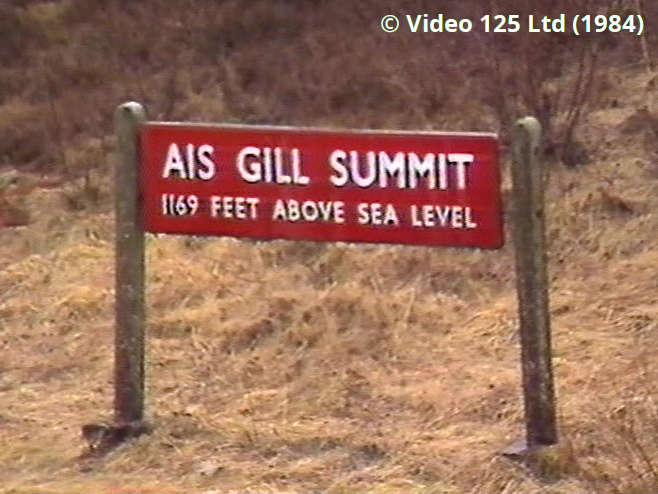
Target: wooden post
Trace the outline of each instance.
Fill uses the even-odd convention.
[[[649,75],[653,75],[654,68],[653,61],[650,54],[646,35],[638,37],[640,38],[640,44],[642,51],[646,69]],[[640,15],[645,19],[644,13],[643,0],[635,0],[635,7],[638,15]],[[645,32],[646,30],[646,24],[645,26]]]
[[[117,138],[117,157],[115,181],[116,193],[116,233],[115,332],[115,421],[119,425],[141,422],[143,418],[144,398],[144,238],[139,202],[138,171],[139,149],[138,134],[139,128],[146,120],[146,115],[142,106],[132,101],[118,106],[115,112],[115,126]]]
[[[145,111],[139,103],[129,102],[118,106],[115,112],[115,128],[117,139],[117,161],[115,167],[115,219],[116,229],[115,252],[115,378],[114,425],[91,423],[82,426],[82,436],[89,442],[89,451],[82,457],[104,455],[126,440],[137,437],[150,431],[150,426],[144,422],[144,236],[142,224],[139,189],[139,127],[147,121]]]
[[[523,387],[526,427],[526,442],[519,450],[530,451],[539,447],[557,443],[557,433],[552,363],[551,341],[545,232],[544,177],[540,155],[541,127],[536,118],[527,117],[517,121],[514,130],[512,178],[513,182],[513,231],[522,354]]]

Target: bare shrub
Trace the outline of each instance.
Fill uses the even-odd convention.
[[[22,53],[24,47],[22,40],[27,30],[18,17],[12,7],[3,4],[0,8],[0,39],[2,39],[2,43],[0,43],[0,59],[3,63],[8,65],[8,62],[18,60]]]
[[[39,159],[50,152],[53,148],[52,144],[47,137],[46,129],[41,118],[41,109],[38,105],[34,105],[17,99],[13,99],[0,106],[0,151],[0,163],[7,164],[18,167]]]
[[[484,103],[495,111],[504,137],[513,120],[525,114],[532,114],[538,118],[543,127],[545,151],[568,166],[574,166],[587,161],[583,149],[576,137],[578,127],[584,116],[592,94],[598,67],[599,47],[596,40],[589,38],[578,38],[570,34],[542,33],[530,33],[523,29],[520,33],[500,34],[493,38],[483,38],[485,65],[492,75],[493,83],[485,87],[482,94]],[[591,12],[595,6],[592,0],[580,0],[576,2],[562,1],[540,6],[514,0],[502,2],[499,11],[519,14],[523,20],[532,14],[539,19],[545,15],[556,19],[560,13],[567,13],[567,19],[574,13]],[[490,8],[494,8],[496,2],[489,2]]]
[[[638,394],[627,398],[610,413],[603,428],[610,433],[599,446],[597,458],[582,464],[582,476],[599,492],[608,492],[616,494],[625,494],[629,493],[648,494],[658,491],[658,462],[656,455],[658,451],[658,405],[655,400],[655,391]]]

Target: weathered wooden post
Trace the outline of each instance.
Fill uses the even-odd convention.
[[[115,389],[114,414],[114,424],[87,424],[82,427],[82,435],[89,443],[91,454],[104,454],[125,440],[149,431],[149,427],[144,421],[144,314],[144,232],[142,222],[139,188],[139,128],[147,121],[143,106],[132,101],[118,106],[115,112],[115,128],[117,139],[117,160],[115,164],[115,220],[116,228],[115,251],[115,355],[114,385]]]
[[[118,425],[141,422],[143,418],[144,396],[144,235],[139,203],[139,185],[138,169],[139,152],[138,133],[140,125],[146,121],[146,115],[142,106],[133,102],[128,102],[117,107],[115,114],[115,125],[117,140],[117,160],[115,172],[116,197],[115,202],[116,225],[115,304],[115,420]]]
[[[546,246],[545,235],[544,176],[540,155],[541,126],[535,118],[527,117],[517,121],[514,130],[512,179],[513,183],[513,234],[515,253],[517,288],[519,311],[524,400],[526,427],[526,441],[514,445],[503,453],[512,455],[521,455],[539,447],[557,443],[557,433],[552,365]]]

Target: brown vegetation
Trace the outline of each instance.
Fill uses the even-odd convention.
[[[580,38],[568,35],[384,34],[378,23],[384,13],[437,13],[436,2],[422,0],[391,3],[263,0],[185,1],[62,0],[50,2],[15,0],[0,5],[0,176],[0,240],[0,491],[10,493],[164,492],[168,493],[239,492],[598,493],[650,493],[658,490],[654,356],[658,326],[656,266],[658,245],[656,78],[645,58],[658,50],[657,32],[649,30],[643,50],[636,36],[603,34]],[[494,251],[365,246],[149,236],[148,241],[148,411],[155,430],[99,459],[79,460],[85,446],[81,425],[112,417],[113,224],[109,167],[113,160],[112,113],[125,100],[143,101],[151,118],[354,127],[499,131],[505,140],[510,122],[528,112],[538,115],[546,127],[551,178],[548,186],[551,293],[561,446],[537,459],[538,468],[526,469],[497,455],[523,432],[512,246]],[[628,12],[637,1],[533,2],[443,1],[446,14],[477,19],[485,12],[552,14],[562,11]],[[658,21],[658,3],[643,2],[648,27]]]

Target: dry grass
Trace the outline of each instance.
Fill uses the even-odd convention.
[[[647,469],[641,453],[656,451],[652,441],[617,448],[616,429],[627,442],[633,440],[624,427],[642,431],[656,424],[647,382],[656,324],[655,294],[656,230],[654,186],[646,180],[647,157],[620,129],[630,109],[593,113],[590,123],[592,138],[602,139],[598,129],[607,129],[609,144],[596,166],[576,171],[555,168],[549,188],[553,323],[560,420],[563,437],[573,452],[573,465],[546,459],[552,483],[497,456],[500,449],[523,433],[511,246],[496,252],[279,242],[253,243],[222,239],[155,237],[148,238],[148,412],[156,430],[98,460],[78,461],[83,448],[80,425],[110,417],[112,393],[112,218],[109,214],[67,210],[67,189],[48,189],[24,201],[34,220],[28,227],[0,230],[4,269],[0,275],[3,359],[0,386],[4,408],[0,414],[4,492],[136,492],[279,491],[487,493],[586,492],[595,484],[599,492],[627,492],[624,486],[656,485],[636,473]],[[629,203],[629,209],[620,208],[610,197]],[[630,471],[622,459],[636,457]],[[635,421],[618,421],[629,412]],[[627,84],[642,84],[641,76]]]
[[[27,225],[0,229],[0,492],[18,494],[291,492],[467,494],[655,493],[656,424],[652,363],[658,327],[656,265],[658,261],[655,117],[642,109],[651,90],[650,74],[611,68],[581,135],[591,163],[575,170],[553,165],[548,191],[554,360],[563,451],[540,458],[542,473],[505,460],[497,453],[523,433],[512,245],[496,251],[280,242],[259,243],[217,239],[148,236],[147,411],[155,430],[99,459],[82,461],[81,424],[112,419],[113,293],[113,217],[110,212],[111,106],[125,99],[145,100],[153,117],[386,127],[489,129],[496,119],[474,103],[462,74],[482,82],[488,75],[469,71],[468,60],[427,73],[429,67],[459,55],[462,44],[446,37],[437,58],[420,56],[433,38],[363,34],[363,23],[373,7],[355,7],[354,15],[335,9],[257,2],[257,16],[241,17],[239,2],[225,1],[211,12],[181,7],[181,19],[166,19],[167,38],[156,23],[140,23],[153,4],[67,1],[26,3],[1,29],[18,28],[31,42],[3,46],[28,62],[23,80],[14,64],[0,70],[0,134],[0,163],[17,169],[33,191],[11,198],[11,206],[29,216]],[[34,166],[67,178],[55,188]],[[269,45],[241,35],[245,29],[270,35]],[[434,10],[430,2],[415,2],[413,8]],[[387,64],[371,54],[386,52]]]

